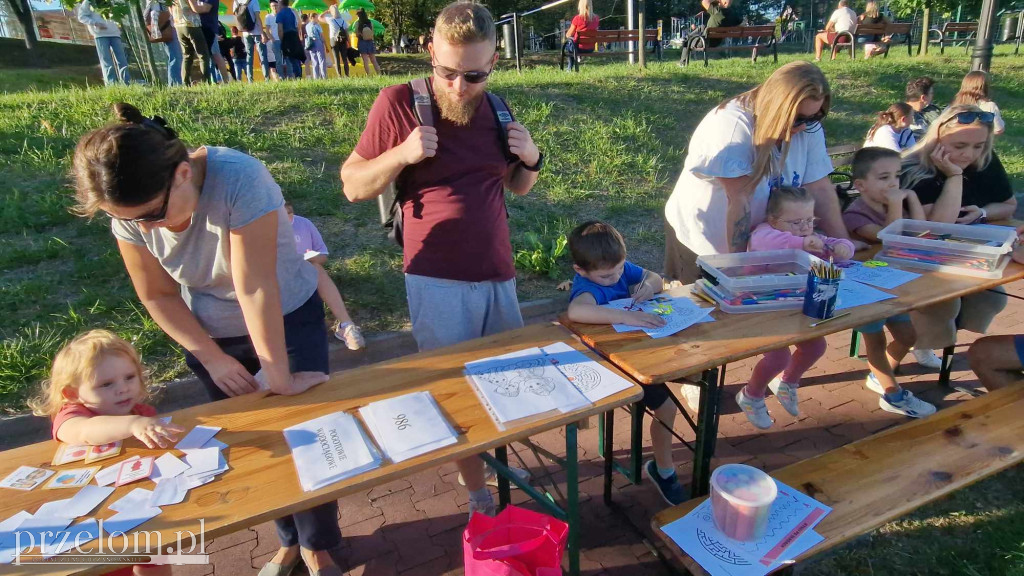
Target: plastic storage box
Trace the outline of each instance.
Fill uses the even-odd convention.
[[[988,278],[1000,278],[1007,264],[1017,236],[1014,228],[1000,226],[951,224],[902,219],[887,226],[877,234],[884,247],[876,258],[899,265],[919,268],[952,274]]]
[[[741,541],[754,541],[764,536],[772,506],[777,497],[778,489],[774,480],[764,472],[751,466],[740,464],[726,464],[716,469],[712,475],[710,483],[713,521],[716,527],[727,537]]]
[[[717,302],[722,310],[728,313],[748,313],[801,308],[806,287],[807,277],[813,262],[821,262],[818,258],[802,250],[783,250],[698,256],[697,263],[701,270],[701,280],[697,282],[697,287]]]

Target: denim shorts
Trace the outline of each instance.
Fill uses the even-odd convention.
[[[907,314],[901,314],[858,327],[856,330],[861,333],[866,334],[872,334],[881,332],[886,323],[894,323],[909,322],[911,317]]]
[[[289,363],[291,373],[307,371],[329,373],[328,341],[323,302],[315,291],[306,302],[295,310],[284,316],[285,341]],[[260,370],[261,365],[249,335],[235,337],[215,338],[214,341],[225,353],[239,361],[249,373],[254,375]],[[203,383],[212,401],[229,398],[214,382],[205,368],[190,352],[185,351],[186,364]]]

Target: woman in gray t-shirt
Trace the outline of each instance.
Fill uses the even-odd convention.
[[[297,253],[280,189],[260,160],[228,148],[204,147],[189,151],[160,117],[145,118],[134,106],[119,104],[114,107],[121,121],[87,133],[78,143],[73,161],[79,214],[89,217],[102,210],[112,217],[112,231],[140,300],[160,327],[185,349],[186,362],[206,386],[214,400],[256,391],[264,386],[279,394],[298,394],[328,379],[327,337],[322,302],[317,294],[317,271]],[[341,543],[336,501],[276,521],[283,547],[267,568],[283,573],[303,555],[313,571],[334,566],[327,551]],[[263,385],[254,376],[260,371]]]

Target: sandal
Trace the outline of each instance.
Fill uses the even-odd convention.
[[[296,559],[292,563],[286,564],[280,564],[272,562],[267,562],[260,570],[257,576],[289,576],[294,570],[301,559],[301,555],[297,555]],[[340,571],[338,575],[340,576]]]

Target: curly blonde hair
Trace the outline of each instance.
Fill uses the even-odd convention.
[[[113,354],[121,354],[132,361],[138,373],[144,397],[139,400],[144,401],[149,397],[148,376],[138,353],[132,345],[112,332],[100,329],[96,329],[78,335],[58,352],[54,359],[49,379],[42,382],[39,394],[27,403],[36,416],[51,417],[57,414],[68,401],[64,396],[64,390],[68,388],[76,389],[84,382],[92,377],[97,366],[104,357]]]

